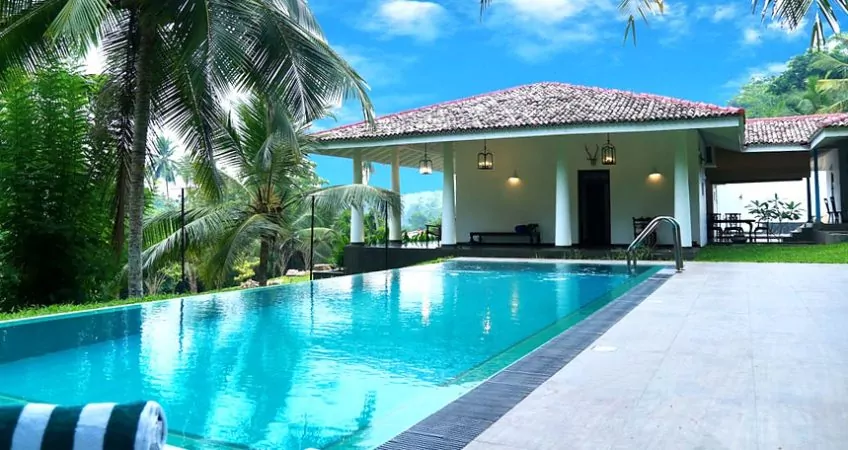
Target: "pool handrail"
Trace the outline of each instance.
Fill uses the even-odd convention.
[[[636,258],[634,253],[636,249],[658,226],[664,222],[671,224],[673,229],[674,250],[675,263],[677,272],[683,271],[683,263],[681,237],[680,224],[676,219],[670,216],[658,216],[651,220],[647,226],[642,231],[632,242],[626,250],[626,256],[628,272],[632,273],[636,266]]]

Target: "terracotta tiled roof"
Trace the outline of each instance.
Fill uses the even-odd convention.
[[[829,128],[848,127],[848,114],[844,113],[838,114],[833,114],[823,121],[822,122],[822,127]]]
[[[841,113],[837,114],[827,114],[765,118],[754,118],[746,120],[745,145],[807,145],[816,132],[825,127],[833,127],[848,126],[848,114]]]
[[[545,82],[517,87],[385,116],[377,119],[376,130],[361,122],[328,130],[314,134],[322,141],[365,140],[392,137],[501,129],[609,123],[626,123],[702,119],[745,115],[741,108],[724,107],[654,95],[641,94],[618,90],[579,86],[560,83]]]

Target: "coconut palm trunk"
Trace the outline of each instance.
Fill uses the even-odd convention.
[[[146,28],[142,30],[139,42],[138,57],[135,68],[137,80],[136,92],[133,116],[133,129],[132,152],[130,162],[130,173],[131,179],[129,193],[128,278],[128,297],[143,297],[143,265],[142,261],[143,241],[143,216],[145,199],[144,190],[146,167],[147,139],[150,119],[151,77],[151,65],[155,48],[155,31],[142,21],[141,26]]]
[[[259,259],[259,263],[255,271],[256,280],[260,286],[266,286],[268,281],[268,265],[270,257],[271,244],[267,238],[261,238]]]

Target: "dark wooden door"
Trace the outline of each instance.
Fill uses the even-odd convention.
[[[578,171],[579,218],[580,228],[580,246],[609,246],[611,242],[611,236],[610,225],[611,221],[610,210],[610,182],[609,171],[605,170]]]

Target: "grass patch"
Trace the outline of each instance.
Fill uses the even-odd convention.
[[[453,257],[449,256],[445,257],[441,257],[430,260],[425,261],[415,264],[415,266],[424,265],[435,264],[445,262],[449,260],[453,259]]]
[[[142,303],[179,298],[188,298],[201,295],[205,295],[238,290],[238,286],[219,290],[208,291],[196,294],[167,294],[147,296],[142,299],[135,298],[129,299],[117,299],[105,301],[80,304],[62,304],[46,306],[33,306],[20,309],[10,312],[0,312],[0,321],[35,317],[54,314],[76,312],[115,306],[120,306],[138,303]],[[303,276],[283,277],[278,278],[276,284],[287,284],[306,281],[309,279],[308,274]]]
[[[304,275],[290,276],[286,276],[269,279],[268,284],[273,285],[287,284],[301,282],[305,281],[309,281],[309,274]]]
[[[786,244],[760,245],[754,244],[709,246],[702,249],[697,254],[696,261],[715,262],[735,262],[812,263],[826,263],[833,264],[848,263],[848,243],[826,245],[804,245]]]

